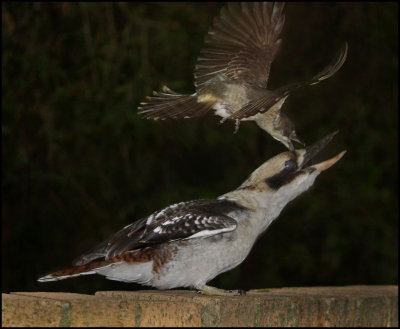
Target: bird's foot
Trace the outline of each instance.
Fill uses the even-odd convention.
[[[238,132],[240,124],[240,120],[238,119],[236,119],[235,122],[235,127],[234,134],[236,134]]]
[[[202,290],[201,290],[197,292],[205,295],[209,295],[228,296],[241,296],[246,295],[246,294],[245,290],[240,290],[242,289],[236,290],[225,290],[210,286],[205,285]]]
[[[224,121],[225,123],[225,121],[227,118],[228,117],[223,117],[220,121],[221,125]]]

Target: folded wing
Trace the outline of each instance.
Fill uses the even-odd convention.
[[[162,243],[167,243],[172,241],[196,238],[209,236],[234,230],[238,223],[231,217],[226,215],[233,211],[245,211],[245,208],[231,201],[225,200],[195,200],[172,205],[154,213],[127,226],[113,235],[109,238],[82,255],[73,262],[73,266],[82,266],[100,258],[107,260],[130,250],[139,249]]]

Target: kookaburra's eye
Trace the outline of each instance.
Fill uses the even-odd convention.
[[[292,160],[287,160],[284,165],[284,168],[287,170],[296,170],[297,168],[297,163],[296,161],[291,159]]]

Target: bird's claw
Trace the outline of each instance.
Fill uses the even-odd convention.
[[[204,286],[202,290],[197,291],[198,294],[212,295],[221,296],[245,296],[246,294],[245,290],[240,289],[236,290],[225,290],[209,286]]]
[[[241,296],[246,296],[246,291],[242,289],[237,289],[239,290],[229,290],[230,293],[234,294],[236,293]]]

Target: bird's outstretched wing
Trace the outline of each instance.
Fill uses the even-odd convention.
[[[280,2],[244,2],[240,4],[231,2],[227,7],[222,8],[220,16],[216,17],[205,39],[205,45],[199,56],[194,74],[194,82],[197,90],[209,81],[221,74],[230,79],[255,87],[266,88],[271,64],[278,52],[281,41],[279,36],[284,24],[284,17],[283,13],[284,3]]]
[[[103,258],[106,260],[130,250],[144,248],[148,246],[172,241],[212,236],[221,233],[236,230],[237,222],[227,214],[234,211],[243,211],[247,209],[232,201],[226,200],[195,200],[172,205],[154,213],[127,226],[87,252],[82,255],[73,262],[74,266],[82,266],[99,258]]]
[[[313,85],[331,77],[333,75],[341,68],[347,58],[348,46],[346,42],[336,59],[334,61],[313,77],[307,81],[289,84],[271,92],[266,96],[251,101],[245,105],[238,111],[232,114],[228,119],[237,120],[253,116],[259,113],[265,112],[284,98],[286,98],[289,94],[295,90],[308,85]]]

